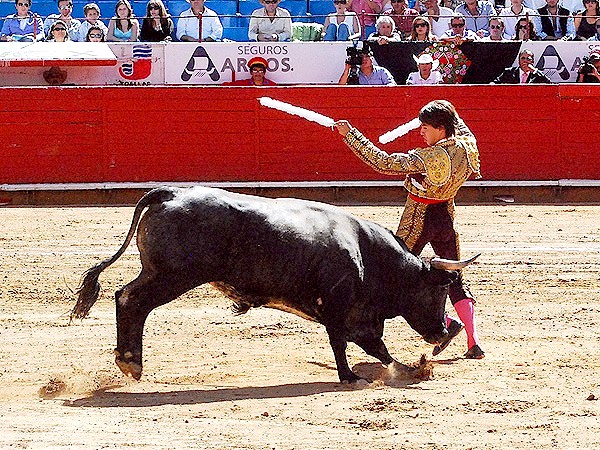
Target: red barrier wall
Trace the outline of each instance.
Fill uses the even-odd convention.
[[[598,179],[600,175],[600,126],[600,87],[592,85],[485,86],[378,87],[291,87],[269,88],[205,87],[116,87],[0,88],[2,156],[0,160],[0,184],[35,183],[175,181],[285,181],[390,180],[388,176],[375,173],[351,154],[337,133],[305,120],[260,106],[256,97],[267,96],[311,109],[337,119],[346,118],[374,141],[382,133],[416,116],[421,106],[432,99],[443,98],[452,101],[478,138],[484,180],[523,180]],[[423,144],[417,131],[382,147],[389,152],[406,150]]]

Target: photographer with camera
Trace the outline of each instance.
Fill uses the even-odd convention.
[[[345,62],[345,68],[338,82],[339,85],[380,85],[395,86],[396,82],[390,72],[386,69],[380,66],[374,65],[373,60],[372,53],[366,42],[360,50],[355,46],[347,48],[347,58]]]
[[[588,57],[584,57],[578,71],[577,83],[600,83],[600,51],[592,51]]]

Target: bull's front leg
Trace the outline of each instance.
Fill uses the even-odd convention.
[[[334,355],[339,378],[341,382],[353,383],[361,379],[360,377],[353,372],[348,365],[346,353],[347,343],[346,339],[342,336],[340,331],[335,329],[328,329],[327,330],[330,342]]]
[[[355,343],[364,350],[367,354],[376,358],[381,361],[383,365],[388,365],[395,362],[394,358],[390,355],[384,343],[380,337],[359,337],[361,338],[355,339]]]

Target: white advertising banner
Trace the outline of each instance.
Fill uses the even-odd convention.
[[[247,62],[252,58],[258,56],[263,57],[268,63],[267,78],[279,84],[336,84],[343,70],[348,42],[294,42],[290,43],[224,42],[222,43],[173,43],[166,48],[165,80],[167,84],[200,84],[217,85],[235,80],[250,78]]]
[[[590,52],[595,49],[600,50],[600,41],[553,41],[531,41],[522,43],[521,50],[527,49],[532,50],[535,56],[534,63],[536,68],[544,73],[551,81],[555,83],[576,82],[578,70],[584,56],[588,56]],[[515,61],[513,66],[518,66],[518,61]]]
[[[95,43],[71,43],[47,58],[41,53],[25,55],[20,43],[1,43],[0,86],[46,86],[54,80],[64,80],[59,84],[84,86],[103,85],[132,86],[161,85],[217,85],[250,77],[247,62],[255,56],[263,57],[268,63],[267,78],[281,85],[306,84],[336,84],[343,70],[348,42],[241,43],[237,42],[208,43],[110,43],[99,46],[100,54],[90,53],[88,46]],[[535,55],[535,66],[556,83],[575,82],[582,59],[594,49],[600,49],[600,41],[570,42],[538,41],[521,43],[521,48],[531,49]],[[93,58],[108,59],[113,56],[106,53],[109,48],[116,59],[112,66],[94,65]],[[47,73],[55,63],[60,69],[59,77],[49,77]],[[37,49],[43,49],[45,44],[54,49],[63,44],[57,43],[39,43]],[[32,67],[25,67],[23,61],[31,60]],[[486,44],[481,42],[479,51],[486,51]],[[75,52],[71,51],[73,46],[82,46]],[[517,60],[508,64],[518,65]]]

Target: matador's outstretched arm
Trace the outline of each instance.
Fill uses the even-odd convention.
[[[386,174],[395,175],[414,173],[423,173],[425,168],[421,160],[417,157],[408,153],[396,153],[390,154],[380,149],[364,136],[360,131],[353,127],[346,120],[336,121],[334,125],[340,134],[344,137],[344,141],[353,152],[364,162],[378,172]]]

